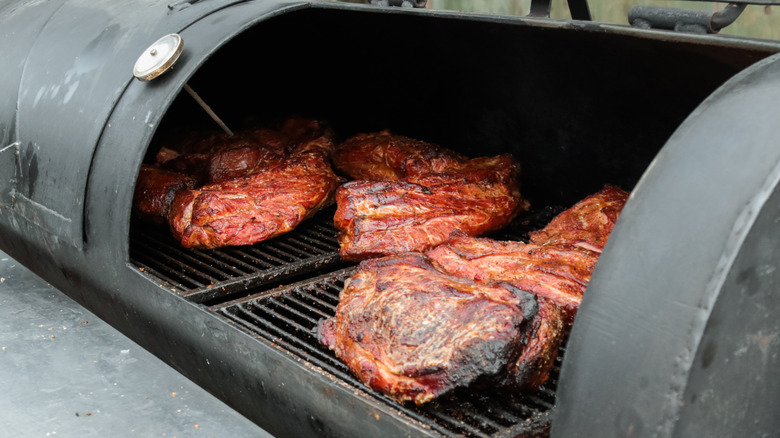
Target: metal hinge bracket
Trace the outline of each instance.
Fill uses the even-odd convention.
[[[729,3],[723,10],[715,12],[703,10],[689,10],[676,8],[638,5],[631,8],[628,13],[628,21],[632,26],[647,29],[663,29],[690,33],[709,34],[716,33],[736,20],[745,8],[746,4]]]

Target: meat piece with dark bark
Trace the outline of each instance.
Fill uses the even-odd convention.
[[[391,133],[385,130],[375,133],[365,133],[356,135],[339,144],[333,159],[336,170],[355,180],[380,181],[393,181],[421,174],[442,172],[453,166],[467,161],[466,157],[435,144]]]
[[[191,189],[195,186],[196,181],[188,176],[181,173],[147,164],[142,164],[137,178],[133,201],[133,214],[141,219],[157,223],[165,223],[172,202],[176,194],[181,191]]]
[[[259,166],[272,165],[279,162],[286,154],[287,138],[277,131],[264,128],[253,128],[236,131],[231,137],[222,131],[192,132],[184,133],[164,141],[156,156],[156,165],[190,175],[198,181],[198,185],[223,181],[246,175]]]
[[[288,156],[312,152],[318,152],[330,157],[334,151],[335,147],[332,131],[319,121],[299,118],[292,118],[284,121],[279,130],[261,129],[256,129],[248,133],[246,142],[219,147],[212,157],[209,164],[209,182],[213,183],[227,181],[254,173],[282,161]]]
[[[242,178],[204,186],[197,189],[179,192],[172,205],[168,218],[173,235],[184,247],[209,248],[236,245],[250,245],[288,232],[318,211],[332,202],[332,194],[342,180],[332,171],[328,157],[320,152],[308,152],[293,155],[270,167],[265,168]]]
[[[494,384],[516,388],[537,386],[547,379],[561,339],[560,320],[555,304],[546,301],[538,303],[533,295],[505,283],[486,285],[443,273],[435,268],[425,256],[418,252],[363,261],[345,285],[334,317],[320,322],[318,329],[321,342],[335,352],[366,385],[401,402],[408,401],[423,404],[455,388],[478,384]]]
[[[601,252],[628,197],[628,192],[616,187],[608,186],[600,191],[587,197],[556,217],[542,230],[531,233],[531,243],[512,241],[501,241],[485,238],[474,238],[455,231],[445,243],[425,253],[438,267],[446,272],[482,283],[505,281],[525,290],[554,301],[562,308],[567,328],[571,326]]]
[[[147,219],[156,217],[166,219],[174,236],[184,247],[211,248],[233,245],[249,245],[288,232],[301,222],[332,202],[334,189],[343,181],[331,170],[330,159],[335,147],[331,130],[316,120],[293,118],[285,121],[279,129],[253,128],[238,131],[232,136],[222,133],[190,133],[170,142],[157,153],[157,165],[142,165],[133,206],[137,216]],[[187,182],[173,185],[177,178]]]
[[[519,188],[519,166],[510,155],[476,158],[451,166],[439,173],[425,173],[394,181],[352,181],[341,186],[336,193],[337,210],[333,222],[340,231],[340,256],[348,260],[361,260],[371,257],[411,251],[423,251],[444,242],[453,230],[460,230],[470,235],[478,235],[504,227],[520,212],[528,209],[528,203],[522,198]]]
[[[628,199],[630,193],[617,187],[608,185],[598,192],[583,199],[567,210],[557,216],[543,229],[530,234],[530,242],[538,244],[554,244],[579,247],[601,253],[624,205]]]
[[[460,233],[454,233],[447,242],[427,252],[426,255],[442,270],[453,275],[470,279],[476,282],[488,284],[504,280],[522,289],[553,301],[561,307],[566,325],[570,326],[581,302],[583,294],[598,259],[598,253],[577,248],[569,249],[561,247],[530,244],[514,241],[499,241],[487,238],[476,238]]]
[[[232,136],[220,131],[192,132],[180,134],[163,141],[163,145],[156,157],[157,165],[190,175],[198,180],[199,184],[216,183],[242,177],[279,163],[303,145],[311,143],[326,143],[327,154],[331,154],[335,148],[332,131],[324,124],[316,120],[301,118],[286,119],[277,129],[265,127],[252,127],[236,131]]]

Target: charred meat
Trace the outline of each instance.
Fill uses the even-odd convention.
[[[630,193],[615,186],[606,186],[600,191],[581,200],[572,207],[554,218],[545,228],[530,235],[530,242],[538,244],[552,244],[570,247],[578,247],[601,253],[624,205],[628,199]]]
[[[399,135],[384,130],[376,133],[367,133],[355,135],[339,145],[334,156],[334,168],[354,180],[379,181],[394,181],[416,175],[442,172],[451,167],[466,162],[467,158],[438,145]]]
[[[587,197],[556,217],[542,230],[531,233],[531,243],[512,241],[501,241],[485,238],[474,238],[461,233],[454,233],[446,243],[427,252],[427,256],[446,272],[482,283],[506,281],[520,288],[556,302],[563,311],[567,325],[571,325],[600,254],[628,197],[628,192],[616,187],[608,186],[600,191]]]
[[[371,257],[402,253],[408,251],[422,251],[444,242],[453,230],[460,230],[470,235],[478,235],[504,227],[521,211],[527,210],[528,205],[519,192],[519,166],[509,154],[492,157],[476,158],[451,165],[440,171],[417,174],[393,181],[351,181],[339,188],[336,194],[337,210],[334,220],[335,227],[340,230],[340,256],[348,260],[361,260]]]
[[[191,133],[170,141],[157,153],[155,165],[143,165],[138,179],[134,209],[140,218],[149,218],[151,214],[142,214],[147,210],[166,219],[174,236],[184,247],[211,248],[233,245],[247,245],[268,239],[291,230],[302,221],[333,201],[333,193],[342,180],[331,169],[330,159],[335,147],[331,131],[318,121],[294,118],[284,122],[279,129],[253,128],[238,131],[232,137],[222,133]],[[169,181],[174,175],[184,178],[187,184],[172,186]]]
[[[241,178],[179,192],[173,202],[168,218],[173,235],[184,247],[209,248],[237,245],[250,245],[290,231],[303,221],[332,202],[332,193],[342,181],[332,170],[327,156],[320,153],[302,153],[286,158],[277,164]]]
[[[334,317],[320,322],[318,329],[321,342],[336,353],[366,385],[399,401],[411,401],[422,404],[456,387],[487,385],[515,390],[532,389],[546,383],[561,344],[566,338],[603,246],[622,208],[628,193],[614,187],[605,187],[559,215],[544,229],[534,234],[536,242],[528,243],[472,237],[460,230],[453,231],[447,242],[423,253],[413,252],[363,261],[354,275],[346,282]]]
[[[308,143],[322,144],[327,143],[325,153],[332,154],[334,148],[332,131],[319,121],[302,118],[292,118],[284,120],[277,129],[262,127],[252,127],[235,132],[231,137],[222,131],[194,132],[173,135],[165,141],[156,156],[156,165],[190,175],[198,181],[199,185],[223,182],[242,177],[279,163],[296,149]]]
[[[133,204],[133,214],[141,219],[158,223],[165,223],[171,203],[178,192],[194,188],[196,181],[192,178],[182,173],[151,165],[143,164],[140,169],[134,193]]]
[[[499,241],[487,238],[476,238],[460,233],[453,233],[449,241],[427,252],[427,256],[442,270],[453,275],[470,279],[478,283],[489,284],[500,281],[509,282],[517,287],[553,301],[561,307],[567,327],[571,325],[593,270],[598,259],[598,253],[591,251],[523,243],[515,241]]]
[[[556,305],[546,301],[538,302],[534,296],[507,283],[482,284],[441,272],[421,253],[409,253],[364,261],[345,285],[334,317],[320,322],[318,328],[321,342],[335,352],[366,385],[401,402],[408,401],[423,404],[448,391],[474,384],[500,385],[515,388],[535,386],[546,380],[561,338],[561,322]]]

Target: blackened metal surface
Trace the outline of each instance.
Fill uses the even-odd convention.
[[[780,221],[778,215],[780,176],[780,126],[775,121],[780,108],[780,57],[775,56],[753,66],[733,78],[700,105],[669,140],[632,193],[593,274],[573,328],[559,383],[557,416],[552,428],[553,436],[605,436],[658,437],[691,436],[704,433],[708,436],[776,436],[780,427],[774,408],[780,401],[778,366],[780,343],[778,284]]]
[[[15,162],[14,178],[0,179],[0,190],[19,219],[29,222],[30,233],[42,230],[58,239],[56,244],[66,244],[81,248],[84,240],[83,215],[87,177],[94,151],[109,116],[128,83],[133,80],[132,65],[149,44],[164,34],[180,30],[204,15],[235,2],[237,0],[215,0],[194,4],[189,8],[172,13],[163,2],[148,0],[121,2],[78,0],[57,0],[49,2],[15,1],[0,9],[0,50],[3,54],[5,67],[0,84],[4,102],[0,108],[0,149],[10,144],[16,145],[0,157]],[[39,129],[43,121],[49,129]]]
[[[355,272],[355,268],[348,268],[290,286],[276,289],[212,308],[252,334],[310,363],[320,372],[326,373],[349,385],[364,396],[372,397],[398,410],[400,414],[414,421],[423,423],[442,436],[489,437],[533,437],[547,435],[552,417],[551,413],[555,400],[555,387],[561,358],[559,357],[550,380],[537,391],[524,394],[511,394],[498,391],[480,391],[461,390],[419,407],[411,403],[401,405],[385,396],[366,388],[332,352],[320,344],[315,334],[318,321],[334,316],[344,282]]]
[[[571,16],[573,20],[592,20],[592,15],[591,15],[587,0],[568,0],[568,5]]]
[[[690,365],[690,376],[681,400],[686,408],[682,411],[673,435],[681,437],[693,436],[711,425],[717,425],[717,430],[707,434],[714,437],[753,436],[780,436],[780,422],[775,407],[780,399],[780,320],[777,316],[780,305],[780,207],[780,184],[769,194],[764,187],[756,194],[766,199],[731,266],[723,284],[721,293],[712,309],[697,351]],[[780,179],[780,168],[775,167],[774,180]]]

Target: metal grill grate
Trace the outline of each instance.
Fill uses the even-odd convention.
[[[325,271],[331,271],[348,265],[338,257],[339,244],[336,237],[338,233],[333,224],[334,206],[320,212],[289,233],[251,246],[240,246],[206,250],[189,249],[181,247],[172,237],[167,227],[136,223],[131,227],[130,242],[130,260],[132,264],[159,283],[161,287],[172,290],[194,302],[208,304],[227,301],[247,291],[305,275],[309,277]],[[544,207],[519,217],[510,225],[491,236],[498,239],[527,240],[529,231],[542,228],[563,208]]]
[[[367,389],[333,353],[319,344],[314,331],[319,320],[334,315],[343,283],[354,271],[355,267],[345,269],[290,286],[211,308],[252,333],[307,361],[369,395],[391,405],[413,420],[423,422],[444,436],[491,437],[543,436],[547,434],[551,420],[551,411],[555,401],[554,393],[560,366],[560,354],[550,381],[535,393],[490,395],[464,390],[442,398],[421,407],[410,404],[400,405],[391,399]]]
[[[354,267],[338,270],[349,265],[339,259],[337,234],[332,221],[334,212],[332,208],[321,212],[288,234],[252,246],[232,247],[210,250],[195,250],[182,248],[164,227],[150,227],[135,223],[131,228],[130,245],[131,263],[163,287],[174,290],[188,300],[206,305],[248,331],[309,362],[371,397],[388,404],[411,420],[423,423],[443,436],[490,437],[534,437],[548,435],[560,363],[560,354],[549,383],[533,393],[497,395],[461,390],[420,407],[410,404],[402,405],[378,393],[368,390],[332,352],[320,345],[313,332],[319,320],[333,316],[344,281],[354,272]],[[547,224],[563,208],[545,207],[519,217],[509,226],[491,236],[498,239],[527,240],[529,232]],[[308,279],[287,287],[273,288],[283,282],[297,279]],[[249,297],[245,295],[264,290],[268,291]]]
[[[338,254],[337,234],[332,224],[333,209],[328,209],[319,213],[289,233],[255,245],[231,247],[209,250],[186,249],[180,246],[165,227],[143,226],[137,223],[131,228],[130,245],[131,263],[160,283],[162,287],[173,290],[191,301],[202,303],[217,299],[227,300],[234,293],[292,278],[303,273],[312,274],[323,268],[334,269],[342,264]]]

